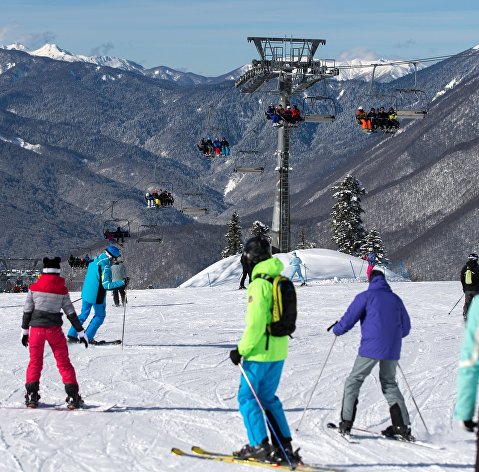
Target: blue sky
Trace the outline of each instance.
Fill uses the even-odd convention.
[[[54,42],[62,48],[78,54],[110,55],[132,60],[146,67],[163,65],[204,75],[220,75],[249,62],[258,55],[254,46],[246,40],[247,36],[286,36],[327,39],[327,44],[318,51],[315,58],[409,59],[457,53],[479,44],[479,3],[475,0],[401,0],[397,2],[372,1],[274,0],[0,0],[0,45],[18,41],[32,48],[37,48],[47,42]]]

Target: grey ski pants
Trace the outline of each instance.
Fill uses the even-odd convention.
[[[410,421],[409,416],[404,399],[398,387],[396,380],[396,369],[399,361],[387,360],[381,360],[362,357],[358,355],[356,359],[352,370],[345,383],[341,416],[343,420],[354,421],[356,405],[361,387],[365,379],[371,372],[375,365],[379,363],[379,377],[383,393],[390,407],[397,403],[400,408],[403,420],[405,425],[409,425]]]

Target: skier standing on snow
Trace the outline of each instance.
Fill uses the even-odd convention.
[[[82,289],[82,309],[79,320],[82,325],[86,321],[90,314],[92,307],[94,310],[94,315],[85,332],[88,342],[95,344],[94,338],[97,331],[104,321],[106,314],[106,291],[121,287],[126,285],[128,279],[112,282],[111,265],[112,261],[121,256],[121,251],[116,247],[111,245],[106,248],[106,251],[98,256],[89,264]],[[68,333],[68,340],[71,342],[78,342],[77,335],[77,330],[72,326]]]
[[[70,362],[67,344],[62,329],[62,309],[72,324],[78,331],[78,335],[81,341],[88,347],[88,342],[70,299],[69,292],[65,285],[65,280],[60,275],[60,256],[52,259],[46,257],[42,260],[44,266],[42,274],[36,282],[30,285],[23,311],[22,330],[22,343],[25,347],[29,346],[30,358],[26,373],[26,386],[25,402],[27,406],[33,408],[37,406],[40,398],[39,391],[39,385],[43,364],[44,344],[48,342],[55,358],[67,395],[68,407],[72,409],[79,408],[83,402],[81,398],[74,368]]]
[[[368,249],[369,251],[367,255],[364,258],[368,263],[367,271],[366,272],[368,282],[370,279],[370,274],[374,267],[375,267],[377,260],[377,254],[373,249],[372,247]]]
[[[475,410],[479,376],[479,360],[477,354],[479,347],[479,343],[477,335],[479,328],[479,297],[475,297],[471,304],[468,312],[466,328],[464,339],[461,347],[460,358],[457,381],[457,397],[454,412],[454,418],[462,421],[466,430],[473,433],[479,424],[473,421]],[[479,472],[479,434],[477,438],[475,471]]]
[[[113,282],[127,280],[127,270],[125,264],[121,261],[116,261],[111,264],[112,280]],[[120,304],[120,296],[121,298],[121,303],[123,307],[126,302],[126,298],[125,285],[121,286],[121,287],[113,289],[113,295],[114,305],[119,308]]]
[[[244,253],[241,256],[240,260],[242,267],[242,277],[240,281],[240,284],[239,289],[244,289],[246,288],[244,284],[247,276],[249,277],[248,283],[251,283],[251,272],[252,270],[251,265],[248,260],[248,259]]]
[[[301,286],[305,286],[306,284],[305,280],[302,274],[301,269],[302,260],[298,257],[296,251],[291,252],[291,257],[289,261],[289,265],[291,266],[292,270],[292,271],[289,277],[292,282],[293,279],[295,274],[297,274],[301,282]]]
[[[377,266],[370,272],[370,284],[367,290],[357,295],[343,316],[333,327],[334,335],[339,336],[349,331],[359,320],[361,324],[361,344],[352,370],[345,383],[339,429],[342,434],[349,434],[354,422],[360,389],[365,379],[371,372],[375,365],[379,363],[379,375],[382,391],[389,405],[392,425],[382,432],[385,436],[391,436],[399,435],[408,440],[412,440],[409,415],[402,395],[396,381],[396,370],[400,356],[402,339],[410,333],[410,319],[402,300],[391,289],[385,279],[384,268]]]
[[[276,395],[283,367],[288,351],[289,336],[267,336],[267,326],[271,323],[273,302],[272,285],[269,281],[261,278],[259,274],[266,274],[273,278],[281,274],[284,267],[280,260],[271,256],[271,245],[265,237],[257,236],[248,240],[244,247],[244,253],[250,262],[252,269],[252,281],[247,290],[248,299],[245,330],[237,347],[230,352],[230,359],[237,366],[243,357],[243,368],[267,414],[268,418],[292,463],[297,463],[301,460],[297,452],[293,452],[291,441],[291,434],[281,402]],[[267,431],[262,411],[244,377],[242,375],[238,393],[239,409],[244,421],[248,436],[248,444],[238,451],[232,454],[245,461],[250,458],[275,463],[286,461],[273,433],[271,434],[273,446],[269,444]]]
[[[464,320],[467,320],[467,315],[470,304],[475,295],[479,294],[479,273],[478,256],[475,252],[468,255],[468,261],[461,271],[461,282],[465,298],[463,310],[463,314]]]

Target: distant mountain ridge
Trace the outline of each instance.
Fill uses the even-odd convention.
[[[7,50],[19,50],[34,56],[48,57],[52,59],[73,62],[85,62],[143,74],[149,77],[176,82],[184,86],[194,86],[204,84],[213,84],[222,82],[226,80],[235,80],[252,66],[248,64],[216,77],[207,77],[190,72],[179,71],[166,66],[158,66],[147,69],[132,61],[109,56],[91,56],[75,54],[62,49],[55,44],[48,43],[35,50],[30,50],[19,42],[0,47]],[[339,80],[351,80],[355,79],[367,81],[371,79],[373,64],[379,65],[376,70],[375,77],[378,82],[389,82],[410,73],[415,69],[411,63],[391,64],[391,61],[385,59],[369,60],[354,59],[347,61],[337,61],[336,66],[343,67],[340,71]],[[418,68],[425,68],[423,64]]]

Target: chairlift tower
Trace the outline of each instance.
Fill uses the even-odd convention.
[[[252,67],[236,81],[235,86],[240,87],[240,91],[244,93],[253,93],[266,82],[272,79],[278,79],[278,85],[279,103],[285,108],[290,105],[292,96],[300,94],[313,85],[324,79],[338,75],[339,71],[335,66],[334,61],[315,60],[314,56],[319,45],[325,45],[327,40],[321,39],[277,38],[261,37],[248,37],[247,40],[254,43],[259,54],[261,60],[252,60]],[[280,252],[287,252],[291,249],[290,226],[289,160],[290,146],[290,131],[295,126],[286,124],[278,128],[277,149],[275,154],[277,158],[275,194],[271,232],[272,236],[272,246],[278,248]],[[305,118],[305,121],[318,122],[323,121]]]

